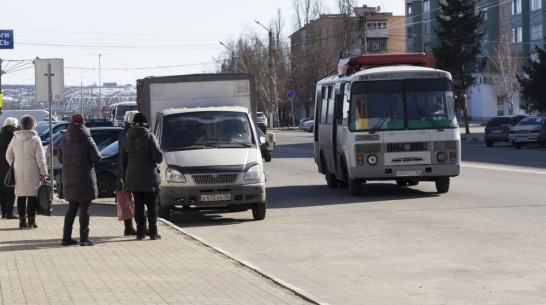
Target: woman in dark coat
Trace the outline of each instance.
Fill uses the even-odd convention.
[[[157,231],[156,201],[159,190],[160,182],[159,171],[157,164],[163,162],[163,155],[153,134],[149,131],[148,120],[147,116],[142,113],[136,113],[133,119],[133,127],[129,129],[120,147],[120,154],[122,170],[124,176],[122,182],[126,191],[132,192],[135,203],[135,218],[137,225],[137,239],[140,240],[144,239],[144,226],[145,222],[144,205],[147,209],[148,223],[150,239],[154,240],[162,238]]]
[[[2,158],[0,158],[0,178],[4,178],[10,166],[5,157],[8,146],[11,141],[13,136],[13,132],[17,129],[18,122],[17,118],[9,117],[4,121],[3,127],[0,131],[0,156],[5,156]],[[15,198],[14,187],[8,187],[4,185],[3,181],[0,181],[0,203],[2,218],[13,219],[19,219],[14,213],[14,208]]]
[[[75,114],[72,119],[59,146],[58,153],[58,159],[63,168],[62,174],[64,199],[69,202],[69,207],[65,215],[63,233],[62,245],[67,246],[77,244],[77,241],[71,238],[72,227],[79,208],[80,236],[80,246],[93,246],[94,242],[89,237],[90,204],[92,200],[98,198],[98,190],[94,164],[100,163],[101,157],[100,153],[90,134],[89,130],[85,125],[85,120],[81,114]]]

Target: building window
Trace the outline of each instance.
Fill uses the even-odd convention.
[[[522,42],[522,27],[515,27],[517,28],[512,28],[512,43],[518,43]]]
[[[429,21],[425,21],[424,24],[424,34],[426,35],[430,35],[431,33],[431,22]]]
[[[522,14],[521,13],[522,9],[521,0],[512,0],[511,5],[512,15]]]
[[[413,37],[413,26],[408,26],[407,29],[407,39],[412,39]]]
[[[531,30],[531,40],[538,40],[542,39],[542,24],[533,24]]]
[[[423,11],[425,12],[429,12],[430,10],[430,0],[426,0],[424,1],[423,2]]]
[[[531,10],[533,11],[538,10],[542,8],[542,0],[531,0]]]
[[[407,17],[412,16],[412,5],[413,4],[409,3],[407,5],[407,16],[409,16]]]

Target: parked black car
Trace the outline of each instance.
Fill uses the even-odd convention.
[[[116,183],[117,178],[118,174],[119,159],[119,145],[118,140],[100,151],[101,155],[101,162],[95,165],[95,169],[97,180],[97,184],[99,192],[99,197],[111,197],[115,195]]]
[[[50,135],[49,124],[39,125],[41,126],[47,126],[47,128],[41,133],[39,135],[42,141],[42,145],[44,146],[49,144],[50,139]],[[53,132],[51,134],[55,135],[58,132],[64,130],[68,127],[69,123],[70,122],[64,121],[60,122],[59,122],[52,124],[52,128]]]
[[[495,142],[509,142],[509,132],[510,128],[518,123],[527,116],[523,115],[508,115],[506,116],[501,116],[495,117],[489,120],[485,128],[485,132],[484,139],[487,147],[492,147]]]

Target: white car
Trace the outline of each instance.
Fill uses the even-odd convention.
[[[263,122],[267,128],[268,125],[268,120],[264,113],[262,112],[257,112],[257,116],[258,122]]]

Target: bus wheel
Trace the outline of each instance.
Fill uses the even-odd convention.
[[[450,182],[450,178],[448,177],[439,177],[435,182],[436,188],[438,193],[447,193],[449,189]]]
[[[335,175],[330,173],[325,175],[327,183],[327,186],[330,188],[337,188],[338,184],[338,181]]]
[[[348,180],[348,184],[349,192],[351,196],[356,196],[360,195],[361,191],[361,187],[362,183],[360,180],[356,179],[357,180],[349,179]]]

